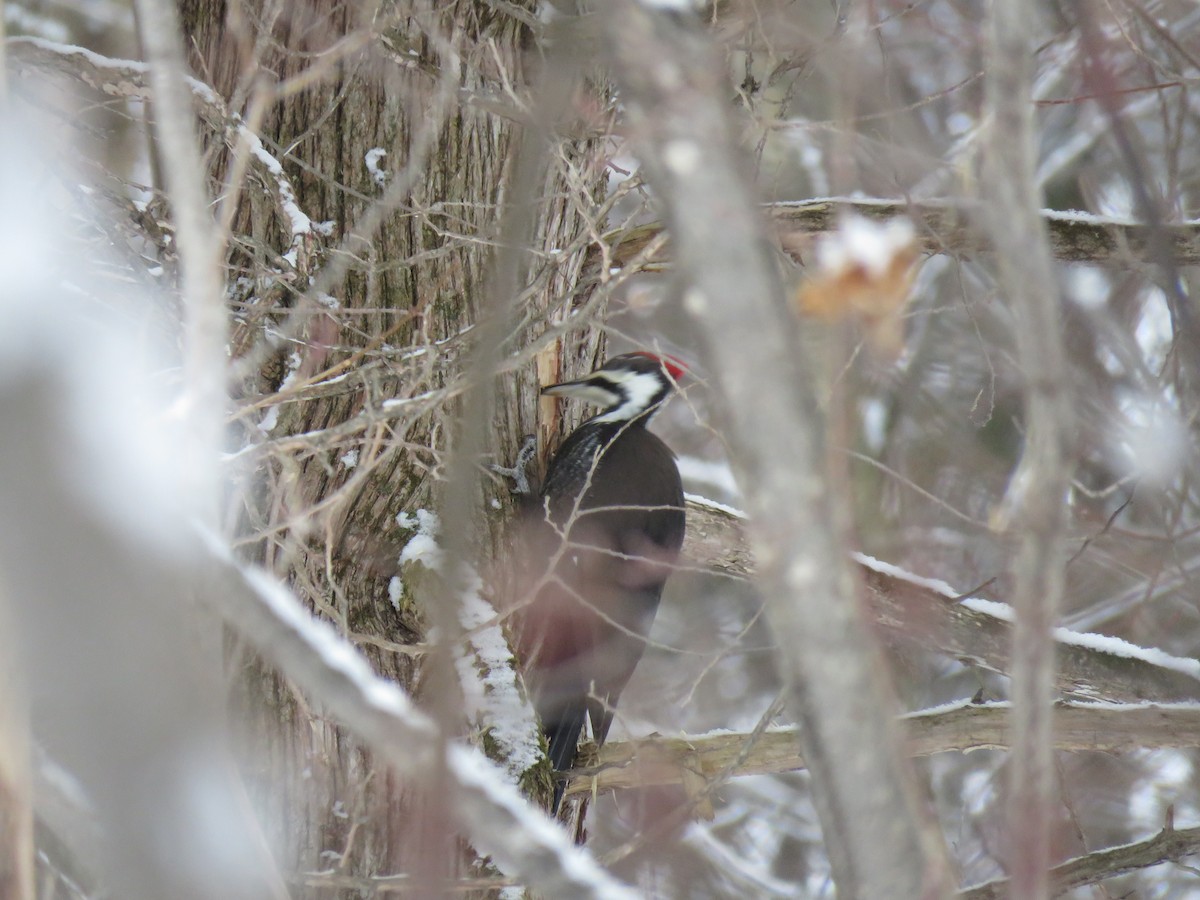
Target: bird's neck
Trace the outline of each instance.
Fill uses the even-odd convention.
[[[638,427],[645,427],[652,417],[659,410],[657,404],[632,416],[620,415],[621,407],[619,406],[606,410],[586,421],[579,427],[602,426],[618,429]]]

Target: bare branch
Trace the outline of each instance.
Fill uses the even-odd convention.
[[[1052,868],[1049,873],[1055,894],[1064,893],[1075,888],[1095,884],[1118,875],[1167,862],[1177,862],[1186,857],[1200,853],[1200,827],[1181,829],[1167,827],[1156,836],[1145,841],[1110,848],[1073,859]],[[964,890],[958,895],[963,900],[1001,900],[1013,896],[1011,880],[1003,879]]]
[[[965,603],[951,587],[863,557],[859,566],[873,620],[893,645],[910,653],[937,652],[1001,674],[1011,673],[1012,625],[1008,606]],[[1200,698],[1200,663],[1096,635],[1057,629],[1058,651],[1057,690],[1066,695],[1112,702],[1171,702]],[[743,531],[745,519],[738,511],[692,498],[687,504],[688,528],[684,556],[733,577],[748,577],[754,572],[752,554]]]
[[[678,737],[653,737],[605,744],[573,777],[565,793],[599,792],[682,782],[690,772],[708,781],[721,775],[740,776],[781,773],[806,768],[798,747],[795,727],[764,732],[747,750],[749,734],[733,733]],[[1200,707],[1193,704],[1110,705],[1063,703],[1054,708],[1054,745],[1056,750],[1122,752],[1145,748],[1200,747]],[[1012,740],[1012,707],[1008,703],[969,704],[918,712],[900,718],[909,755],[923,758],[937,753],[1009,748]]]
[[[774,223],[776,235],[783,248],[795,258],[806,260],[815,235],[836,231],[840,217],[851,213],[874,221],[887,221],[903,215],[915,222],[923,253],[968,256],[994,252],[994,243],[974,220],[979,210],[965,200],[941,202],[930,201],[910,202],[880,199],[822,198],[797,202],[765,204],[764,209]],[[1192,222],[1157,225],[1155,229],[1136,222],[1101,217],[1088,213],[1041,210],[1039,214],[1048,238],[1049,252],[1058,260],[1077,262],[1104,262],[1151,259],[1156,232],[1169,247],[1172,259],[1179,265],[1200,265],[1200,224]],[[614,261],[622,264],[663,232],[663,223],[657,222],[613,232],[605,237],[614,245]],[[669,245],[654,258],[661,263],[670,259]]]

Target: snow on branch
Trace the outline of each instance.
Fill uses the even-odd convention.
[[[206,600],[214,605],[230,627],[348,729],[401,774],[414,775],[432,768],[444,752],[445,764],[457,788],[456,802],[449,805],[474,843],[544,895],[587,898],[633,898],[633,893],[606,873],[587,852],[575,846],[565,832],[527,802],[502,771],[475,749],[456,744],[444,745],[432,720],[417,708],[399,686],[378,676],[358,650],[326,623],[314,618],[287,588],[266,573],[236,561],[223,541],[207,530],[198,531],[211,562]]]
[[[659,737],[607,743],[573,774],[566,795],[684,782],[692,774],[708,781],[723,775],[738,776],[781,773],[806,768],[792,727],[766,731],[754,741],[745,733],[722,732],[674,738]],[[1145,748],[1200,747],[1200,704],[1123,704],[1063,703],[1056,706],[1054,716],[1054,745],[1057,750],[1122,752]],[[900,719],[910,756],[922,757],[940,753],[1009,748],[1011,737],[1011,704],[1004,702],[980,704],[967,702],[910,713]]]
[[[452,648],[464,703],[464,712],[477,731],[490,757],[502,766],[511,784],[521,786],[543,758],[538,748],[540,731],[536,714],[525,695],[514,659],[496,609],[485,595],[484,583],[474,568],[460,562],[457,611],[463,639]],[[401,528],[415,530],[398,558],[404,576],[394,576],[388,588],[394,605],[401,605],[406,584],[420,584],[424,593],[426,577],[440,578],[442,591],[451,590],[452,579],[446,578],[446,551],[438,542],[441,524],[437,515],[421,508],[413,516],[403,512],[396,519]]]
[[[1002,674],[1010,673],[1012,637],[1011,610],[1006,604],[962,597],[942,581],[925,578],[859,554],[857,558],[874,620],[893,647],[910,652],[935,652]],[[1200,698],[1200,662],[1179,658],[1153,648],[1144,648],[1116,638],[1059,628],[1055,630],[1058,654],[1057,688],[1061,693],[1083,699],[1117,702],[1176,702]],[[743,534],[744,520],[716,505],[688,500],[685,557],[730,576],[749,577],[754,573],[754,561]]]
[[[200,117],[211,130],[222,135],[229,149],[236,150],[239,144],[246,148],[252,161],[264,175],[290,233],[291,244],[284,257],[296,268],[304,271],[310,263],[307,258],[315,242],[316,229],[312,221],[299,207],[294,189],[279,160],[264,147],[260,138],[245,125],[239,116],[228,110],[223,100],[212,87],[193,77],[184,79],[192,94]],[[152,99],[148,66],[142,61],[111,58],[78,46],[57,43],[33,37],[19,37],[7,41],[13,60],[26,66],[61,73],[109,97],[137,100]]]
[[[910,202],[886,199],[834,198],[766,204],[766,208],[784,250],[794,257],[806,258],[816,235],[836,231],[841,218],[850,213],[882,223],[904,216],[914,222],[922,253],[972,255],[991,251],[991,244],[970,218],[974,210],[964,201],[945,202],[933,201]],[[1041,214],[1048,234],[1050,252],[1056,259],[1078,262],[1149,258],[1154,241],[1151,227],[1137,222],[1098,216],[1087,212],[1042,210]],[[1189,221],[1159,225],[1177,265],[1200,265],[1200,222]],[[611,233],[606,237],[614,246],[615,265],[623,263],[658,238],[663,229],[661,221]]]
[[[377,676],[361,653],[326,623],[312,616],[287,588],[264,571],[238,562],[221,538],[204,528],[198,532],[214,564],[213,583],[205,596],[235,630],[306,692],[327,705],[331,714],[342,720],[368,743],[393,757],[385,748],[404,747],[403,760],[392,760],[400,772],[414,772],[433,764],[437,731],[432,721],[415,707],[399,686]]]

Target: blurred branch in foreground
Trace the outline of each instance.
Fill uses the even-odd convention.
[[[530,806],[499,770],[477,750],[455,744],[441,744],[432,720],[413,705],[401,687],[374,674],[365,658],[327,624],[311,616],[289,590],[262,571],[237,563],[216,536],[202,535],[211,555],[213,582],[206,596],[218,609],[228,624],[328,711],[399,772],[416,775],[431,768],[435,753],[444,753],[448,773],[456,791],[455,815],[472,839],[548,896],[615,898],[628,896],[623,887],[597,866],[589,854],[573,846],[565,832],[550,826],[542,813]]]
[[[826,467],[825,425],[805,366],[797,353],[798,331],[782,299],[783,291],[766,228],[745,175],[744,159],[724,101],[723,76],[714,45],[699,20],[623,1],[605,17],[607,47],[648,183],[661,197],[681,273],[682,304],[697,331],[724,408],[723,429],[753,517],[748,534],[761,563],[758,575],[766,596],[765,617],[783,652],[774,654],[777,672],[786,687],[788,711],[802,724],[798,737],[813,770],[812,795],[840,897],[942,897],[949,889],[950,865],[943,837],[918,794],[914,772],[896,750],[892,696],[879,649],[861,614],[853,574],[841,552],[847,512]]]

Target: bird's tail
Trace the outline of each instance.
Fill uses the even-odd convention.
[[[555,720],[544,724],[544,728],[548,743],[548,751],[547,755],[556,774],[568,771],[573,765],[576,755],[579,739],[586,716],[586,704],[582,702],[565,707]],[[557,814],[566,786],[565,780],[556,779],[552,806],[550,811],[552,816]]]

